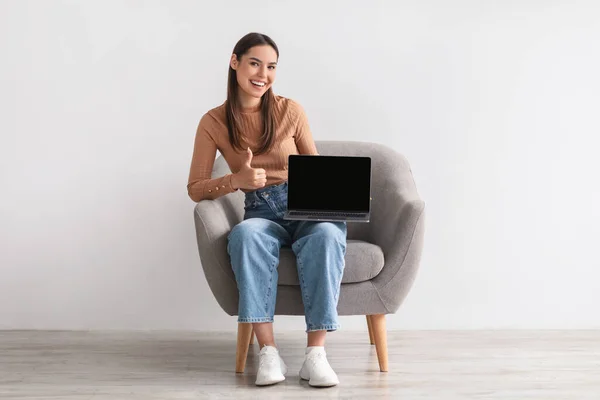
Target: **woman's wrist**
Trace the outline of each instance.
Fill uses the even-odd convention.
[[[234,190],[238,190],[239,188],[239,186],[237,180],[237,173],[233,173],[230,179],[231,185]]]

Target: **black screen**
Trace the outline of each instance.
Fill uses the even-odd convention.
[[[288,184],[288,209],[314,211],[318,210],[356,212],[369,212],[370,204],[371,161],[369,157],[326,156],[318,155],[290,155],[288,161],[289,165]]]

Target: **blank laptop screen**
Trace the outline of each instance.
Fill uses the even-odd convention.
[[[289,156],[288,193],[288,210],[325,211],[370,212],[371,159],[366,157],[323,156],[318,155],[295,155]]]

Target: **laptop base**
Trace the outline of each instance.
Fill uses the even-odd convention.
[[[319,221],[342,222],[348,221],[349,222],[361,222],[368,223],[370,220],[370,213],[367,214],[363,213],[358,213],[354,215],[348,215],[340,216],[330,215],[335,213],[322,213],[314,212],[306,213],[294,212],[286,211],[283,218],[285,220],[298,220]],[[343,214],[349,214],[348,212]]]

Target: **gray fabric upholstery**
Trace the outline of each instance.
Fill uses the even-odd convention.
[[[348,223],[346,263],[338,305],[338,315],[358,315],[395,313],[411,288],[417,272],[423,247],[425,204],[418,194],[408,162],[404,156],[381,144],[362,142],[340,141],[315,141],[320,155],[368,156],[372,158],[372,195],[371,218],[369,223]],[[238,301],[238,291],[227,251],[227,235],[236,224],[242,221],[244,193],[239,191],[213,200],[202,200],[193,208],[199,253],[206,279],[212,292],[222,309],[230,315],[237,315]],[[300,315],[304,314],[294,255],[290,248],[283,247],[280,256],[278,290],[275,314],[280,315]],[[215,162],[212,177],[224,176],[230,171],[223,157],[219,156]]]
[[[379,246],[359,240],[347,240],[344,274],[342,278],[342,283],[354,283],[369,280],[376,276],[382,269],[384,265],[384,258],[382,250]],[[280,263],[278,269],[279,273],[278,284],[281,285],[299,286],[299,280],[297,272],[295,255],[289,246],[281,248],[280,255]]]

